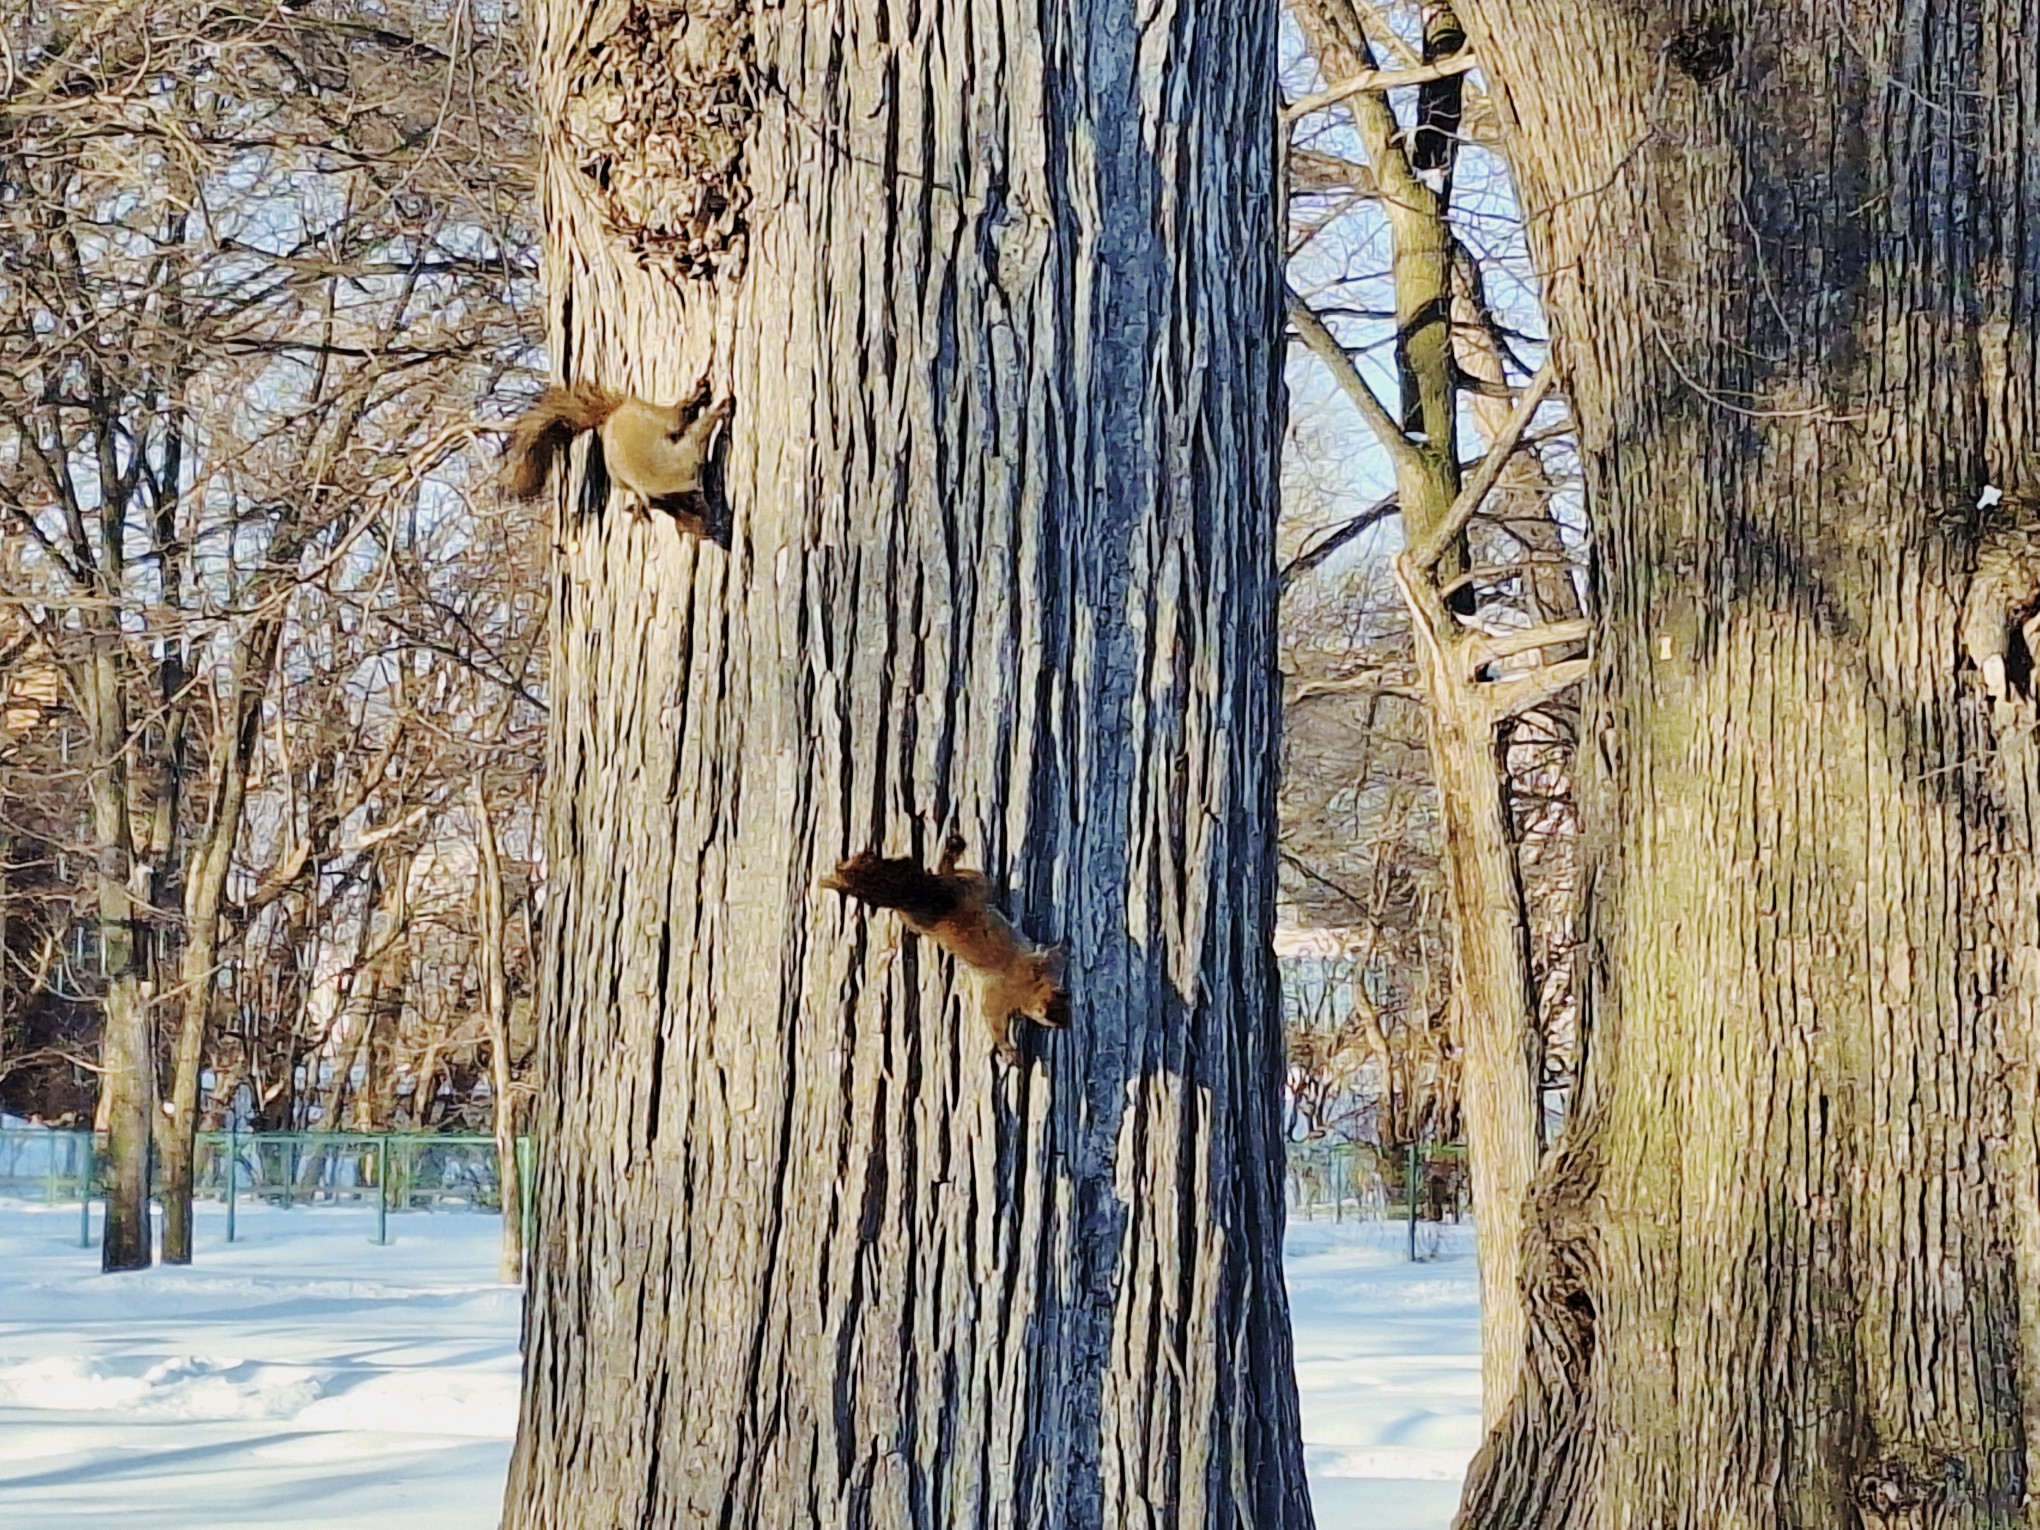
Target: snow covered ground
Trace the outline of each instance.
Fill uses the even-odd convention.
[[[499,1226],[492,1216],[451,1213],[391,1217],[391,1246],[375,1247],[373,1210],[239,1208],[236,1244],[226,1245],[223,1207],[200,1203],[195,1266],[111,1277],[98,1274],[98,1250],[77,1247],[78,1209],[0,1205],[0,1525],[190,1527],[316,1527],[320,1530],[453,1530],[494,1525],[517,1407],[519,1292],[494,1283]]]
[[[1285,1254],[1308,1471],[1319,1530],[1445,1530],[1456,1507],[1462,1477],[1481,1436],[1478,1289],[1471,1225],[1419,1226],[1419,1263],[1409,1263],[1406,1227],[1392,1222],[1290,1222]]]
[[[240,1207],[237,1244],[225,1244],[223,1208],[201,1204],[196,1267],[102,1278],[96,1250],[77,1247],[78,1208],[0,1204],[0,1525],[88,1526],[138,1522],[157,1530],[269,1527],[279,1530],[482,1530],[495,1524],[518,1392],[518,1293],[493,1283],[498,1224],[485,1214],[393,1215],[390,1247],[373,1245],[373,1211]],[[1389,1224],[1292,1223],[1287,1253],[1306,1441],[1320,1530],[1444,1530],[1479,1429],[1477,1297],[1469,1229],[1425,1229],[1426,1262],[1407,1264],[1403,1230]]]

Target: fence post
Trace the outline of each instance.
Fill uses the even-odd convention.
[[[55,1205],[57,1198],[58,1176],[58,1142],[53,1136],[47,1144],[46,1204]]]
[[[236,1241],[236,1198],[238,1167],[238,1118],[231,1109],[229,1115],[226,1202],[226,1238],[230,1245]]]
[[[377,1169],[378,1201],[377,1244],[386,1246],[388,1242],[387,1233],[389,1166],[388,1136],[382,1135],[377,1138]]]
[[[1408,1231],[1408,1262],[1417,1262],[1418,1147],[1414,1141],[1407,1145],[1406,1200]]]
[[[535,1157],[534,1139],[528,1134],[514,1138],[519,1198],[520,1242],[528,1269],[533,1257],[534,1196],[532,1174]]]
[[[96,1148],[96,1137],[88,1130],[83,1136],[83,1161],[80,1185],[81,1216],[79,1242],[81,1248],[91,1247],[90,1230],[90,1213],[92,1182],[95,1168]]]

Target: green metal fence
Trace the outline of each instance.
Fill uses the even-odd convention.
[[[502,1202],[493,1140],[481,1134],[331,1132],[199,1133],[194,1161],[194,1195],[226,1203],[230,1240],[238,1207],[252,1202],[283,1206],[349,1204],[373,1207],[378,1213],[378,1241],[386,1241],[389,1213],[459,1206],[498,1211]],[[1384,1150],[1370,1144],[1321,1141],[1288,1144],[1285,1192],[1291,1217],[1299,1220],[1398,1219],[1458,1220],[1468,1209],[1464,1148],[1456,1145]],[[0,1195],[81,1203],[81,1241],[89,1241],[89,1198],[100,1193],[98,1154],[90,1131],[27,1127],[0,1128]],[[529,1136],[518,1138],[520,1182],[529,1187],[536,1155]],[[520,1209],[530,1244],[531,1197],[527,1192]]]
[[[1469,1208],[1464,1146],[1453,1144],[1384,1149],[1368,1143],[1318,1141],[1289,1143],[1285,1175],[1289,1216],[1298,1220],[1405,1219],[1413,1212],[1427,1220],[1459,1220]]]
[[[1408,1259],[1419,1260],[1418,1222],[1460,1221],[1470,1207],[1470,1183],[1463,1144],[1410,1145],[1397,1149],[1383,1149],[1370,1144],[1320,1141],[1288,1144],[1286,1170],[1286,1198],[1290,1221],[1366,1219],[1403,1221],[1407,1228]]]
[[[198,1134],[194,1158],[194,1197],[225,1202],[231,1242],[238,1208],[250,1202],[284,1206],[349,1204],[372,1207],[377,1213],[377,1241],[387,1241],[387,1215],[408,1210],[465,1207],[500,1210],[501,1196],[494,1139],[480,1134],[329,1132],[256,1133],[215,1132]],[[48,1203],[81,1202],[81,1242],[89,1242],[89,1200],[101,1193],[100,1156],[90,1131],[0,1127],[0,1195],[41,1198]],[[528,1185],[533,1155],[529,1137],[518,1141],[519,1164]],[[530,1196],[522,1209],[529,1234]]]

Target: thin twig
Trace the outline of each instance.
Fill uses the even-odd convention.
[[[1399,495],[1392,493],[1323,535],[1313,544],[1301,551],[1284,566],[1278,576],[1279,587],[1286,590],[1295,581],[1323,564],[1341,549],[1398,511]]]
[[[1338,678],[1299,682],[1284,698],[1285,707],[1295,707],[1310,701],[1332,697],[1358,694],[1388,696],[1422,705],[1427,698],[1421,689],[1382,678],[1378,673]]]

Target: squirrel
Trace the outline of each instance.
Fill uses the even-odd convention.
[[[588,382],[548,387],[536,404],[512,425],[505,474],[505,491],[517,499],[534,499],[544,488],[552,462],[564,453],[576,433],[598,431],[606,471],[611,480],[648,503],[682,500],[692,502],[676,515],[702,529],[708,508],[705,482],[717,430],[732,412],[731,399],[709,405],[710,387],[705,379],[694,395],[676,406],[659,406]]]
[[[2002,522],[1982,536],[1962,612],[1960,637],[1965,652],[1981,673],[1985,688],[1993,702],[2006,702],[2016,690],[2032,691],[2036,656],[2040,658],[2040,506],[2015,497],[2005,500]]]
[[[1038,945],[1022,936],[994,904],[992,883],[981,873],[956,867],[965,845],[960,835],[951,834],[933,874],[911,858],[884,858],[868,849],[842,862],[819,885],[874,907],[896,910],[908,928],[930,939],[978,975],[980,1006],[1001,1060],[1016,1066],[1021,1057],[1010,1024],[1017,1014],[1052,1029],[1068,1024],[1068,999],[1062,985],[1066,962],[1066,947]]]

